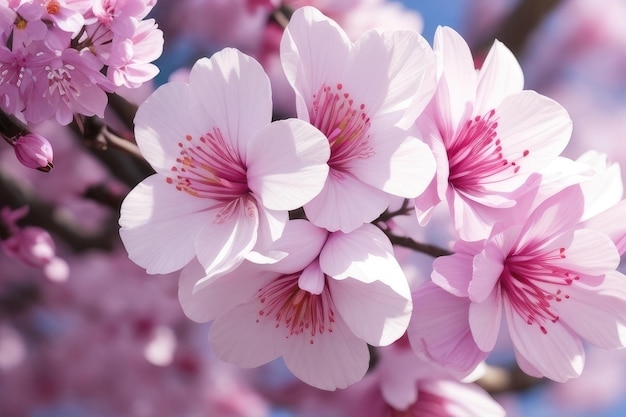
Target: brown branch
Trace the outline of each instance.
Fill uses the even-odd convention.
[[[421,243],[414,240],[408,237],[400,236],[394,234],[390,231],[385,229],[380,229],[387,235],[390,240],[392,244],[408,248],[420,252],[424,253],[433,257],[447,256],[452,254],[452,252],[436,246],[428,244]]]
[[[57,236],[73,249],[78,252],[93,248],[104,249],[112,249],[119,239],[117,221],[117,213],[101,226],[101,230],[95,233],[88,233],[68,216],[64,215],[62,210],[58,210],[53,204],[40,200],[34,193],[19,186],[0,170],[0,194],[2,198],[2,204],[15,209],[25,205],[29,205],[29,212],[20,223],[41,227]]]
[[[547,382],[546,378],[538,378],[527,375],[516,366],[509,368],[505,368],[487,365],[487,369],[484,375],[475,382],[492,395],[508,392],[518,392],[527,390]]]
[[[557,6],[561,3],[561,0],[524,0],[519,2],[513,11],[503,20],[494,33],[478,42],[471,48],[478,54],[487,50],[492,44],[495,39],[497,39],[504,43],[516,56],[520,55],[528,40],[534,31],[546,16]]]

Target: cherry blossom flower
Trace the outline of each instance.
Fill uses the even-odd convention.
[[[212,57],[199,60],[191,70],[188,83],[172,82],[162,86],[140,106],[135,121],[136,140],[141,151],[157,172],[145,180],[129,193],[122,206],[120,221],[120,234],[131,259],[151,273],[163,273],[175,271],[185,266],[196,256],[209,276],[234,269],[256,245],[268,245],[280,235],[283,225],[287,220],[287,211],[300,207],[320,192],[328,172],[329,147],[325,137],[309,124],[297,119],[284,120],[271,123],[271,98],[268,78],[256,61],[234,49],[225,49]]]
[[[439,27],[435,35],[434,48],[440,59],[442,74],[434,98],[415,124],[424,139],[431,147],[437,161],[437,174],[425,193],[415,199],[416,211],[422,224],[426,222],[433,207],[444,199],[448,204],[457,230],[463,239],[474,240],[487,238],[494,223],[505,214],[500,209],[514,206],[519,195],[536,185],[536,177],[532,175],[558,156],[567,144],[571,133],[571,122],[565,109],[556,102],[533,91],[523,90],[523,74],[514,56],[502,43],[496,41],[489,52],[481,69],[476,72],[469,48],[463,39],[451,28]]]
[[[499,224],[487,240],[475,242],[457,241],[454,255],[438,258],[434,263],[433,282],[462,301],[447,304],[451,311],[424,331],[427,326],[419,325],[409,331],[413,347],[420,352],[425,344],[436,348],[446,336],[434,329],[456,315],[459,329],[451,334],[465,337],[453,343],[467,348],[466,352],[489,352],[493,350],[503,317],[506,321],[520,369],[533,376],[544,376],[560,382],[580,375],[584,362],[583,339],[601,348],[612,349],[626,347],[626,293],[623,285],[626,277],[615,270],[619,263],[619,253],[610,237],[596,230],[584,228],[580,222],[585,205],[581,188],[575,184],[544,201],[528,215],[524,224]],[[480,355],[468,354],[462,356],[461,349],[448,355],[440,355],[439,360],[454,362],[460,368],[470,368],[480,359]],[[441,301],[441,297],[428,297],[421,300],[432,306]],[[463,330],[463,325],[468,325],[473,340]]]
[[[332,231],[340,230],[346,233],[376,218],[389,205],[389,194],[410,198],[417,196],[424,190],[434,174],[435,164],[431,153],[424,143],[408,134],[406,130],[425,106],[435,88],[434,56],[430,47],[420,35],[413,31],[368,31],[353,44],[337,24],[312,7],[303,7],[294,13],[281,41],[281,59],[286,76],[296,92],[297,117],[309,121],[326,135],[331,148],[330,173],[321,193],[304,207],[307,216],[314,224]]]
[[[308,384],[327,390],[345,387],[361,379],[368,369],[369,355],[367,344],[375,346],[387,345],[398,339],[406,330],[412,306],[408,284],[402,270],[393,256],[391,243],[376,226],[366,224],[348,234],[341,232],[330,233],[304,220],[293,220],[288,223],[283,235],[276,243],[277,248],[290,251],[287,257],[271,265],[260,265],[249,262],[201,287],[196,284],[201,268],[194,262],[183,270],[179,283],[179,299],[185,312],[191,319],[201,322],[214,320],[209,335],[212,349],[219,358],[247,368],[261,365],[281,356],[293,374]]]

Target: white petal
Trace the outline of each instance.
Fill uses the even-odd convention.
[[[391,287],[396,292],[407,299],[411,299],[407,280],[395,257],[389,240],[381,230],[370,224],[364,224],[358,229],[348,234],[337,232],[330,235],[320,255],[320,266],[326,274],[336,279],[354,278],[365,283],[380,281]]]
[[[183,141],[188,134],[196,138],[207,131],[197,130],[193,125],[189,107],[191,98],[189,86],[181,82],[172,82],[161,86],[139,106],[135,119],[135,137],[141,153],[157,172],[170,176],[172,167],[177,165],[176,159],[181,152],[178,143]]]
[[[333,85],[340,81],[353,44],[342,29],[333,21],[313,7],[302,7],[294,12],[281,40],[280,51],[282,65],[286,76],[292,86],[300,96],[300,101],[298,105],[298,117],[308,121],[308,113],[306,105],[312,102],[313,96],[322,85]]]
[[[510,335],[517,352],[534,368],[544,376],[558,382],[564,382],[569,379],[579,377],[583,368],[585,355],[583,346],[580,338],[559,322],[554,323],[548,320],[540,324],[546,329],[545,335],[537,324],[530,325],[507,303],[504,308],[507,320]]]
[[[155,174],[142,182],[127,195],[122,204],[120,218],[120,235],[131,260],[146,269],[148,273],[169,273],[180,269],[192,260],[195,255],[194,243],[200,226],[210,221],[215,213],[209,210],[214,201],[191,196],[184,192],[176,190],[173,185],[166,183],[164,176]]]
[[[294,375],[308,384],[320,389],[331,390],[338,388],[344,388],[362,379],[369,367],[369,352],[367,344],[352,334],[340,318],[335,321],[332,332],[324,332],[316,336],[313,344],[308,337],[291,337],[285,348],[283,355],[285,363]]]
[[[198,261],[194,260],[181,271],[178,284],[178,296],[180,304],[186,316],[197,322],[206,322],[214,320],[222,314],[235,306],[252,299],[264,282],[275,277],[277,273],[260,271],[259,265],[245,263],[231,273],[215,278],[206,285],[202,286],[196,291],[195,287],[198,282],[203,280],[206,276],[204,269]]]
[[[206,279],[200,280],[198,288],[212,277],[229,272],[242,263],[246,256],[252,249],[256,243],[259,220],[257,208],[253,199],[249,198],[240,198],[230,203],[232,211],[229,217],[223,220],[214,219],[204,224],[197,236],[195,248],[198,259],[204,268],[207,275]]]
[[[411,316],[412,306],[411,299],[396,292],[392,288],[380,281],[365,283],[359,280],[347,278],[343,280],[328,279],[328,285],[337,310],[349,329],[359,338],[374,346],[386,346],[397,340],[405,333]]]
[[[279,357],[282,353],[284,337],[282,329],[277,329],[275,321],[270,319],[259,319],[259,312],[262,308],[261,304],[256,298],[247,303],[234,307],[217,319],[210,328],[209,339],[211,348],[220,359],[245,368],[257,367]]]
[[[417,138],[409,136],[407,132],[400,129],[391,128],[384,131],[378,132],[370,138],[370,145],[373,150],[373,154],[367,158],[357,159],[350,162],[350,172],[364,182],[368,184],[391,194],[407,198],[414,198],[423,192],[433,179],[436,171],[435,159],[429,147]]]
[[[311,200],[322,190],[328,174],[329,169],[327,162],[330,155],[330,148],[327,138],[317,129],[304,121],[296,119],[289,119],[275,122],[267,126],[256,134],[248,144],[247,172],[248,186],[266,208],[277,210],[293,210],[300,207]]]
[[[496,108],[506,96],[523,90],[524,83],[524,79],[522,70],[513,53],[503,44],[500,41],[496,40],[490,50],[479,73],[475,112],[477,114],[484,114],[490,110]]]
[[[386,193],[368,185],[349,175],[338,177],[331,170],[323,189],[315,198],[304,206],[307,217],[316,225],[332,231],[340,230],[347,233],[377,218],[389,204],[389,197]]]
[[[270,123],[272,111],[271,90],[269,80],[262,67],[257,61],[233,48],[226,48],[213,55],[210,59],[204,58],[197,61],[191,71],[189,78],[191,93],[198,104],[198,108],[186,108],[193,118],[196,127],[205,133],[214,127],[220,128],[225,139],[232,144],[245,164],[247,143],[257,130]]]

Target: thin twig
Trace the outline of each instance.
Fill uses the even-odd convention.
[[[416,251],[424,253],[433,257],[447,256],[453,253],[449,251],[434,245],[426,244],[418,242],[408,237],[395,235],[387,229],[382,229],[383,231],[388,237],[393,244],[415,250]]]

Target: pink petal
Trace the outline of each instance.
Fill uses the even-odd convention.
[[[475,255],[471,254],[461,253],[458,252],[452,255],[439,257],[433,261],[433,271],[431,275],[432,282],[451,294],[461,297],[469,297],[468,289],[472,280],[473,259]]]
[[[566,233],[552,242],[546,248],[554,247],[555,251],[564,246],[565,252],[562,254],[563,258],[554,260],[554,264],[565,269],[584,274],[596,276],[601,275],[610,270],[616,269],[620,262],[620,257],[614,244],[608,236],[603,233],[588,229],[578,229],[570,233]]]
[[[321,270],[318,262],[312,262],[303,270],[298,280],[298,287],[301,289],[317,295],[321,294],[324,288],[325,279],[325,275]]]
[[[434,39],[434,50],[441,60],[443,68],[445,80],[449,94],[452,99],[450,103],[441,103],[449,106],[450,118],[452,126],[455,128],[465,112],[467,104],[474,101],[477,84],[476,75],[473,58],[470,50],[466,42],[459,34],[449,27],[438,27]]]
[[[580,376],[583,368],[585,355],[583,346],[580,338],[558,321],[554,323],[549,320],[541,323],[546,331],[545,335],[538,326],[527,324],[526,319],[522,317],[507,303],[504,308],[512,341],[518,353],[534,368],[544,376],[558,382],[564,382],[569,379]]]
[[[339,174],[334,174],[332,169],[323,189],[315,198],[304,206],[307,217],[316,225],[334,232],[340,230],[347,233],[377,218],[389,204],[389,196],[385,193],[358,180],[351,176]]]
[[[533,91],[521,91],[505,97],[496,110],[496,114],[499,118],[497,132],[503,144],[503,158],[510,160],[517,159],[526,154],[518,163],[519,173],[526,173],[539,171],[560,154],[568,143],[572,132],[572,122],[566,110],[558,103]],[[508,173],[513,171],[502,171]]]
[[[282,328],[276,329],[274,320],[258,320],[258,313],[262,306],[256,298],[247,303],[234,307],[218,318],[212,325],[209,332],[209,339],[211,348],[218,358],[245,368],[257,367],[273,360],[281,355],[285,339]]]
[[[171,168],[177,164],[176,159],[180,153],[179,143],[188,135],[197,137],[206,132],[197,129],[191,122],[190,108],[191,96],[189,86],[180,82],[170,82],[160,87],[142,103],[137,112],[135,119],[135,138],[143,156],[156,171],[164,175],[171,175]],[[211,128],[205,124],[204,129]]]
[[[486,245],[485,250],[473,258],[473,266],[472,279],[469,285],[468,290],[469,297],[472,302],[480,303],[486,300],[492,293],[501,276],[504,266],[504,261],[503,257],[507,252],[504,253],[499,251],[500,248],[490,242]]]
[[[267,268],[286,274],[302,271],[305,268],[318,257],[328,235],[327,231],[314,225],[308,221],[300,219],[287,221],[282,235],[271,248],[272,252],[282,253],[288,254]]]
[[[606,275],[604,282],[596,287],[584,287],[580,285],[574,285],[566,290],[570,298],[558,304],[558,312],[561,318],[570,328],[592,344],[605,349],[613,349],[626,347],[626,304],[626,277],[620,273],[615,271]]]
[[[391,45],[393,53],[389,67],[387,71],[389,83],[385,99],[372,124],[382,122],[381,116],[385,116],[385,124],[395,119],[394,112],[403,111],[404,115],[400,121],[395,122],[396,126],[407,128],[425,108],[431,99],[437,87],[436,72],[436,60],[432,49],[426,40],[420,35],[412,31],[396,31],[382,32],[387,45]]]
[[[207,224],[215,213],[209,210],[210,201],[192,196],[184,192],[179,191],[165,181],[163,176],[155,174],[139,184],[127,195],[122,204],[120,218],[120,236],[131,260],[146,269],[149,274],[168,273],[181,269],[195,257],[194,240],[200,229],[198,225]]]
[[[285,226],[288,221],[288,213],[285,211],[280,211],[268,210],[262,207],[257,206],[259,217],[259,225],[256,243],[253,250],[246,254],[245,258],[250,261],[259,264],[272,264],[284,258],[287,254],[287,252],[274,247],[277,241],[283,233]]]
[[[365,183],[391,194],[407,198],[413,198],[421,194],[432,181],[436,171],[436,165],[434,157],[429,147],[421,141],[400,129],[391,128],[378,132],[373,132],[369,142],[374,154],[367,158],[353,160],[350,164],[350,172]]]
[[[540,242],[569,230],[578,223],[582,215],[584,204],[584,197],[579,187],[575,185],[567,188],[555,195],[542,202],[531,214],[528,218],[521,233],[520,241],[517,247],[522,248],[526,245],[533,242]]]
[[[413,415],[420,416],[432,415],[462,417],[504,417],[506,413],[502,406],[497,402],[482,388],[475,384],[462,383],[457,381],[444,379],[432,379],[430,380],[420,381],[418,388],[420,392],[429,393],[435,396],[441,397],[445,404],[445,410],[441,410],[442,415],[435,411],[433,415],[432,405],[427,402],[421,406],[419,399],[415,407],[412,408]]]
[[[329,289],[333,297],[337,311],[348,327],[356,336],[373,346],[386,346],[397,340],[405,333],[411,316],[412,306],[411,299],[397,292],[392,288],[380,281],[365,283],[357,279],[348,278],[343,280],[328,279]]]
[[[338,388],[344,388],[362,379],[369,367],[369,352],[366,344],[352,333],[339,317],[334,323],[333,332],[324,332],[317,335],[314,343],[310,343],[310,339],[305,337],[290,338],[283,353],[283,357],[286,365],[295,376],[308,384],[320,389],[331,390]]]
[[[311,101],[315,92],[324,84],[340,82],[348,58],[353,44],[342,29],[332,20],[328,18],[313,7],[302,7],[294,12],[281,40],[280,51],[282,65],[287,78],[299,97],[297,104],[298,117],[307,121],[309,116],[307,106]]]
[[[456,377],[462,378],[470,374],[488,355],[477,347],[470,330],[468,318],[470,302],[468,298],[462,297],[457,297],[446,292],[430,281],[420,286],[413,295],[413,314],[407,332],[412,348],[416,353],[424,355],[454,373]]]
[[[246,256],[252,249],[256,243],[259,220],[258,210],[253,199],[247,198],[240,198],[229,203],[232,210],[228,218],[221,220],[217,216],[211,221],[205,223],[197,237],[195,248],[198,259],[205,269],[207,277],[199,281],[198,288],[208,282],[209,278],[231,271],[243,262]]]
[[[597,215],[585,221],[582,225],[584,227],[596,230],[607,234],[615,244],[619,253],[623,255],[626,251],[626,224],[623,220],[626,216],[626,200],[623,200],[612,207]]]
[[[293,210],[300,207],[311,200],[322,190],[328,174],[329,169],[327,162],[330,155],[330,148],[327,138],[318,130],[311,125],[301,120],[295,119],[276,121],[256,133],[248,144],[247,175],[249,188],[265,207],[275,210]]]
[[[500,41],[496,40],[490,50],[479,73],[476,102],[474,112],[477,114],[484,114],[498,106],[506,96],[523,90],[524,82],[524,78],[522,70],[517,60],[510,50],[503,44]]]
[[[204,133],[214,127],[220,128],[225,139],[230,142],[241,157],[244,163],[246,162],[247,143],[258,130],[271,122],[272,108],[270,82],[262,67],[257,61],[233,48],[226,48],[214,54],[210,59],[204,58],[198,60],[192,68],[189,78],[191,93],[198,102],[197,108],[191,107],[187,104],[185,108],[190,113],[195,126],[204,127]]]
[[[502,314],[502,295],[499,287],[497,287],[481,302],[472,302],[469,309],[469,323],[473,337],[479,349],[486,352],[490,352],[494,349],[500,329]]]

